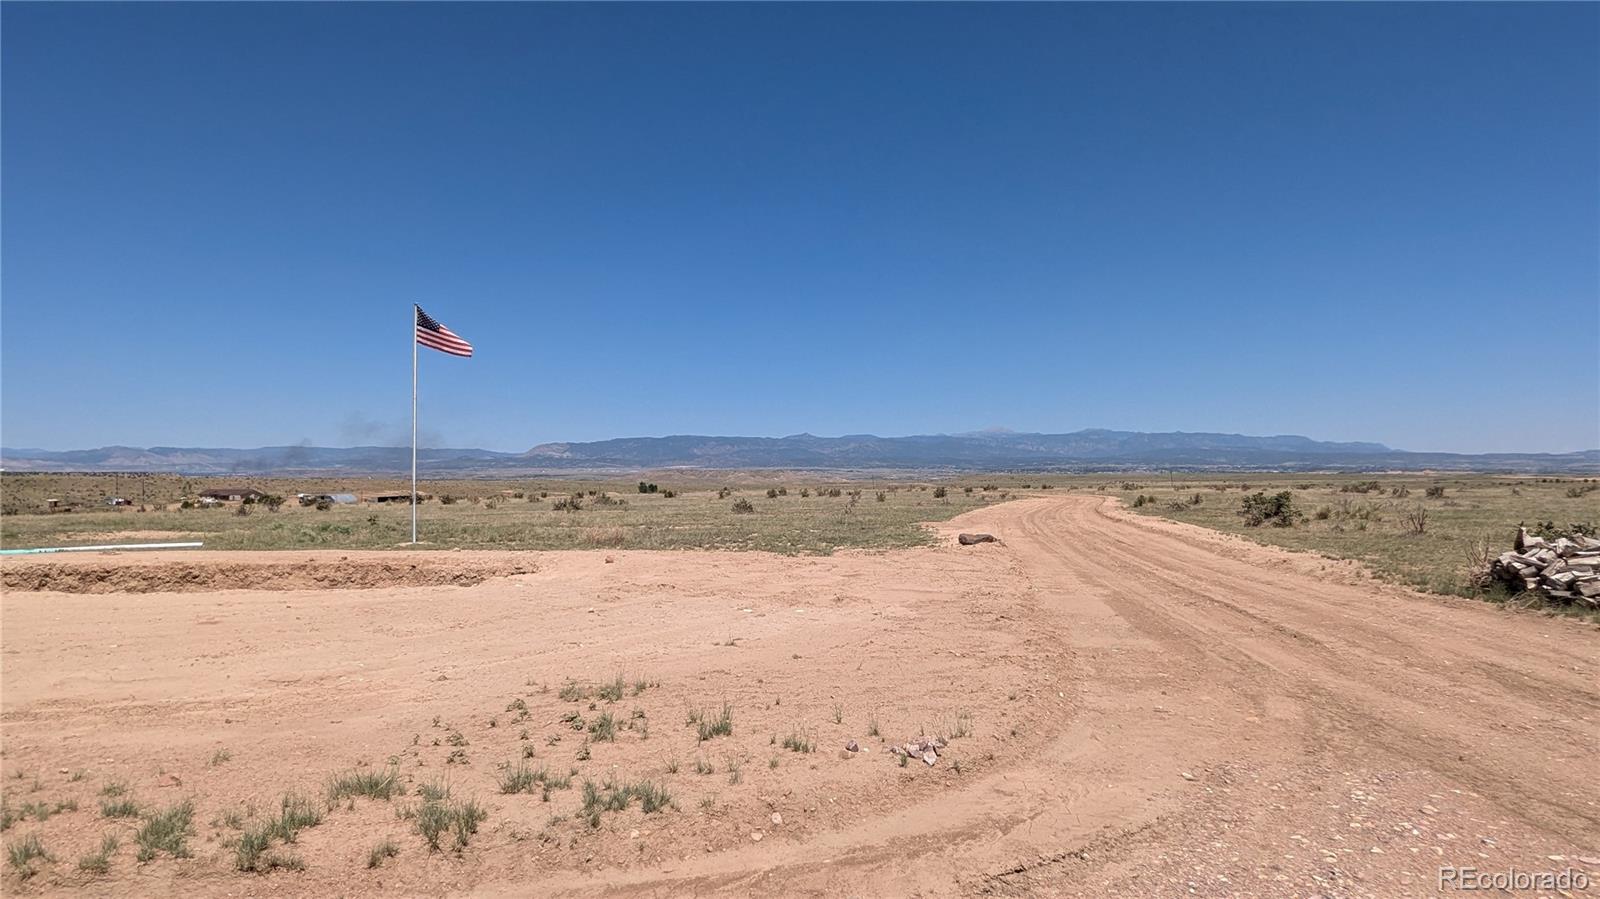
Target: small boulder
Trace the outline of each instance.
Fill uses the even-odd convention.
[[[852,739],[845,744],[845,749],[850,752],[854,753],[859,751],[859,747],[858,742]]]
[[[962,533],[958,535],[958,542],[962,545],[972,545],[983,543],[998,542],[997,538],[990,534],[984,533]]]

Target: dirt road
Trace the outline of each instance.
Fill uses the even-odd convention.
[[[104,825],[90,807],[102,781],[120,779],[153,804],[184,793],[197,799],[194,857],[135,865],[127,849],[107,876],[90,877],[56,862],[25,883],[8,873],[7,892],[196,892],[239,895],[424,893],[561,894],[1388,896],[1434,894],[1439,866],[1600,871],[1600,634],[1595,627],[1383,587],[1352,567],[1116,510],[1104,498],[1060,496],[1011,502],[964,515],[940,531],[989,530],[1005,544],[802,558],[714,553],[520,553],[538,570],[463,587],[89,595],[8,591],[4,603],[3,773],[8,803],[81,794],[85,810],[12,826],[6,838],[37,829],[64,860],[97,841]],[[491,817],[464,853],[427,853],[389,803],[351,801],[296,841],[307,870],[248,876],[232,870],[227,808],[271,805],[284,786],[315,792],[326,771],[389,759],[414,784],[442,775],[488,802]],[[575,819],[576,794],[498,795],[496,767],[527,744],[536,762],[580,768],[579,778],[651,776],[674,789],[678,809],[646,816],[635,805],[591,828]],[[563,709],[593,718],[612,706],[555,695],[566,678],[597,682],[614,672],[647,673],[652,684],[615,705],[649,724],[602,743],[565,727]],[[883,748],[921,731],[953,736],[938,765],[901,767]],[[735,733],[700,744],[683,713],[729,702]],[[402,854],[373,871],[359,861],[377,838],[401,841]],[[781,748],[794,734],[817,745],[810,754]],[[204,761],[223,746],[232,752],[225,765]],[[466,763],[449,762],[458,734]]]

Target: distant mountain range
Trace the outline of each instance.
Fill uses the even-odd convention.
[[[684,436],[615,439],[595,442],[541,444],[522,454],[473,449],[420,449],[420,464],[428,476],[475,477],[648,471],[677,468],[854,471],[1344,470],[1349,471],[1432,470],[1583,474],[1600,474],[1600,450],[1560,454],[1469,454],[1405,452],[1374,443],[1318,441],[1299,436],[1253,436],[1201,433],[1146,433],[1095,429],[1063,434],[1032,434],[1001,431],[904,437],[795,435],[781,438]],[[157,472],[203,475],[231,474],[280,475],[317,473],[391,475],[410,471],[409,447],[338,447],[285,446],[248,449],[110,446],[96,449],[64,451],[0,448],[0,464],[6,471]]]

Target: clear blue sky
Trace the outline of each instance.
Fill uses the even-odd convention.
[[[3,4],[3,285],[0,440],[19,447],[404,443],[410,415],[409,303],[415,301],[478,347],[472,361],[424,352],[421,370],[425,443],[520,450],[543,441],[660,434],[937,433],[983,428],[1201,430],[1375,440],[1414,450],[1561,451],[1600,446],[1600,5],[733,5]]]

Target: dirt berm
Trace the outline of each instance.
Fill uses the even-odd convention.
[[[124,555],[77,558],[9,559],[0,572],[6,591],[52,591],[70,593],[126,593],[193,592],[235,589],[266,590],[351,589],[476,585],[491,578],[534,573],[538,568],[531,560],[523,562],[463,554],[464,558],[408,558],[391,554],[388,558],[314,557],[285,552],[280,561],[246,562],[209,558],[201,553],[182,561],[148,561]]]

